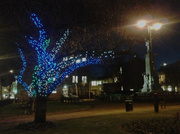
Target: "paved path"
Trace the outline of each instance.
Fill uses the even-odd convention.
[[[153,105],[147,104],[149,105],[141,105],[137,104],[139,105],[134,105],[134,107],[133,112],[126,112],[125,107],[126,106],[123,106],[121,107],[117,105],[118,106],[99,107],[93,108],[87,110],[79,111],[66,112],[56,113],[47,113],[47,121],[53,121],[64,120],[77,118],[88,117],[103,115],[118,114],[125,113],[129,114],[136,113],[143,113],[150,112],[150,111],[154,112],[154,108]],[[26,116],[8,117],[7,117],[0,119],[0,130],[4,128],[9,128],[18,125],[19,123],[32,122],[34,118],[34,115],[26,115]],[[167,108],[165,109],[179,108],[179,112],[180,110],[180,105],[176,105],[172,106],[167,106]]]

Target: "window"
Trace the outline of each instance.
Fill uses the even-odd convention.
[[[80,63],[81,61],[82,60],[78,59],[77,58],[76,63]]]
[[[82,76],[82,83],[87,83],[87,76]]]
[[[68,58],[70,59],[69,60],[73,59],[75,57],[72,56]]]
[[[91,82],[92,86],[97,86],[102,84],[102,82],[100,81],[93,81]]]
[[[56,94],[58,92],[55,90],[51,92],[53,93],[51,94]]]
[[[170,93],[172,90],[172,86],[170,84],[167,88],[167,89]]]
[[[86,58],[82,58],[82,62],[85,62],[86,60]]]
[[[118,78],[116,77],[114,77],[114,81],[115,83],[118,82]]]
[[[97,81],[97,85],[101,85],[103,83],[101,81]]]
[[[78,83],[78,76],[72,76],[72,83]]]
[[[179,88],[175,87],[175,92],[179,92],[178,91],[177,89]]]
[[[67,61],[68,59],[68,57],[63,57],[63,61]]]
[[[121,86],[121,91],[123,91],[123,86]]]
[[[120,67],[120,74],[122,74],[122,67]]]
[[[92,86],[97,86],[96,83],[96,81],[92,81]]]
[[[165,87],[163,86],[160,87],[164,90],[162,91],[165,91]]]

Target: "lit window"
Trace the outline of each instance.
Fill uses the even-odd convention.
[[[97,85],[101,85],[103,83],[101,81],[97,81]]]
[[[68,57],[63,57],[63,61],[67,61],[68,59]]]
[[[163,86],[160,87],[164,90],[162,91],[165,91],[165,87]]]
[[[10,99],[15,99],[15,98],[14,94],[11,94],[10,97]]]
[[[120,74],[122,74],[122,67],[120,67]]]
[[[78,83],[78,76],[72,76],[72,83]]]
[[[118,78],[116,77],[114,77],[114,81],[115,83],[118,82]]]
[[[74,57],[71,56],[69,59],[73,59]]]
[[[172,90],[172,86],[169,85],[167,89],[170,93]]]
[[[177,87],[175,87],[175,92],[177,92]]]
[[[121,91],[123,91],[123,86],[121,86]]]
[[[86,58],[82,58],[82,62],[85,62],[86,60]]]
[[[58,92],[55,90],[51,92],[53,93],[51,94],[56,94]]]
[[[87,76],[82,76],[82,83],[87,83]]]
[[[62,93],[64,97],[68,97],[68,89],[67,85],[64,85],[62,91]]]
[[[80,63],[82,61],[79,59],[75,61],[77,62],[75,63]]]
[[[92,86],[97,86],[97,85],[96,81],[92,81]]]
[[[102,84],[102,82],[100,81],[93,81],[91,82],[92,86],[97,86]]]

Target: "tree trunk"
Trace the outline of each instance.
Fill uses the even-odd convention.
[[[47,97],[37,97],[35,100],[35,115],[34,122],[38,123],[42,123],[46,122],[46,111]]]

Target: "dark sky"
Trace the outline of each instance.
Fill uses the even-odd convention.
[[[114,49],[122,50],[127,49],[129,41],[132,45],[133,43],[132,51],[139,54],[143,59],[146,52],[144,40],[147,30],[141,30],[134,26],[137,20],[143,18],[147,15],[151,14],[153,20],[161,21],[165,23],[161,30],[153,33],[153,50],[155,54],[155,61],[158,68],[163,62],[172,63],[180,59],[180,8],[180,0],[1,0],[0,5],[0,74],[14,68],[18,70],[21,65],[21,62],[15,42],[18,42],[27,55],[31,60],[32,50],[24,37],[25,35],[37,37],[37,32],[29,18],[29,13],[33,12],[37,14],[42,21],[49,37],[52,41],[58,39],[65,29],[70,28],[72,31],[69,43],[76,42],[78,46],[72,46],[83,50],[84,48],[91,49]],[[83,31],[86,34],[79,34]]]

